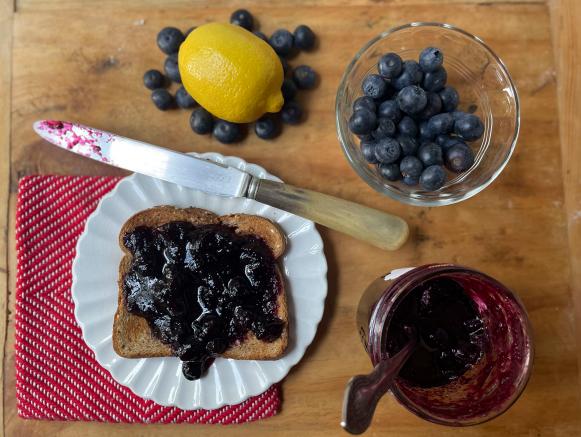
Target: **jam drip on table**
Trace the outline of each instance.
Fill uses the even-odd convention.
[[[486,339],[484,325],[473,304],[459,283],[451,279],[443,278],[431,280],[415,288],[402,301],[395,310],[393,318],[388,328],[386,339],[386,349],[390,357],[398,352],[408,340],[407,327],[414,327],[419,336],[419,342],[416,350],[401,369],[399,376],[414,386],[427,387],[442,386],[458,378],[478,362],[483,354]]]
[[[272,252],[260,237],[237,235],[233,228],[223,225],[194,225],[188,222],[171,222],[157,228],[138,227],[124,236],[123,243],[133,256],[132,263],[123,280],[123,292],[127,310],[146,319],[155,337],[170,346],[174,354],[184,361],[182,368],[185,377],[190,380],[200,378],[216,356],[221,354],[235,342],[243,340],[250,330],[258,339],[270,342],[280,337],[285,323],[276,316],[278,308],[277,301],[280,285]]]

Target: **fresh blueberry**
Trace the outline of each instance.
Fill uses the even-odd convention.
[[[151,90],[163,87],[165,82],[163,74],[157,70],[154,69],[146,71],[143,77],[144,84],[147,88]]]
[[[408,185],[409,186],[414,186],[418,184],[419,183],[419,179],[418,177],[408,176],[404,176],[402,180],[404,184]]]
[[[269,44],[272,46],[276,53],[282,56],[286,56],[290,54],[293,48],[294,38],[292,34],[288,30],[284,29],[280,29],[275,31],[272,35],[269,40]]]
[[[442,104],[442,108],[444,112],[450,112],[455,111],[458,105],[459,101],[459,95],[455,88],[449,86],[445,86],[440,92],[439,90],[439,95],[441,99]]]
[[[454,126],[454,132],[463,138],[468,141],[473,141],[479,139],[482,135],[484,131],[484,127],[479,117],[473,114],[467,114],[460,117],[455,121]]]
[[[364,109],[362,109],[353,113],[349,120],[349,128],[354,134],[361,135],[365,135],[371,133],[377,126],[377,119],[375,113]]]
[[[164,53],[169,54],[167,55],[177,53],[181,44],[184,40],[184,36],[182,32],[178,29],[174,27],[165,27],[158,33],[157,38],[157,45]]]
[[[419,135],[422,140],[431,140],[435,138],[436,134],[436,133],[431,130],[428,121],[422,121],[419,126]]]
[[[441,147],[443,147],[450,138],[448,135],[440,134],[435,137],[434,142]]]
[[[443,151],[446,152],[446,150],[450,148],[455,145],[460,144],[460,145],[468,147],[465,142],[463,142],[461,138],[457,137],[450,137],[443,143],[445,144],[441,145]]]
[[[461,118],[466,115],[468,115],[468,113],[461,111],[452,111],[450,114],[453,118],[455,121]]]
[[[174,99],[170,93],[165,89],[160,88],[153,90],[151,94],[151,98],[153,102],[157,108],[164,111],[173,107],[174,105]]]
[[[447,73],[445,67],[439,67],[436,71],[429,72],[424,75],[423,82],[423,88],[427,91],[437,92],[443,89],[446,84],[447,78]]]
[[[280,131],[280,126],[274,116],[270,115],[265,115],[257,120],[255,124],[255,132],[258,137],[262,139],[272,139],[279,135]]]
[[[376,157],[375,155],[375,151],[376,143],[372,141],[362,141],[360,145],[361,151],[366,161],[371,164],[376,164],[379,162]]]
[[[421,161],[417,157],[413,156],[405,156],[400,163],[400,170],[403,176],[404,177],[419,178],[423,170],[423,165]]]
[[[365,109],[375,113],[376,109],[376,105],[374,101],[371,97],[367,96],[360,96],[354,101],[353,106],[353,111],[355,112],[361,109]]]
[[[408,116],[404,116],[401,120],[398,125],[398,130],[400,134],[408,136],[414,138],[418,135],[418,128],[416,122],[412,118]]]
[[[449,133],[453,128],[455,123],[453,117],[448,113],[443,113],[434,116],[428,120],[428,129],[436,135],[445,134]]]
[[[399,135],[397,138],[398,141],[402,150],[402,156],[409,156],[416,155],[418,149],[418,145],[416,139],[412,137],[405,135]]]
[[[396,123],[398,123],[401,119],[402,115],[398,105],[397,100],[386,100],[379,105],[378,112],[378,116],[390,119]]]
[[[443,160],[442,151],[441,147],[434,143],[428,142],[423,145],[419,148],[417,156],[426,167],[433,165],[439,165],[443,164]]]
[[[317,80],[317,74],[310,66],[302,65],[295,68],[293,72],[293,79],[295,83],[299,89],[312,89],[316,86]]]
[[[285,77],[289,72],[290,70],[290,66],[288,62],[284,57],[280,56],[279,56],[283,69],[283,73]]]
[[[379,171],[382,177],[390,181],[394,181],[401,180],[402,176],[398,163],[384,164],[383,163],[379,165]]]
[[[443,65],[443,55],[442,51],[437,48],[431,47],[427,47],[420,53],[419,60],[419,64],[424,72],[432,72],[436,70]]]
[[[388,86],[384,79],[379,75],[375,74],[371,74],[366,76],[362,83],[362,90],[365,95],[377,100],[382,99],[386,95],[388,90]]]
[[[399,106],[402,111],[408,114],[417,114],[424,109],[427,103],[427,98],[426,94],[424,90],[418,86],[414,85],[403,88],[397,95],[397,101]]]
[[[402,71],[402,60],[400,56],[395,53],[387,53],[381,57],[378,63],[378,68],[379,74],[388,79],[392,79],[400,75]]]
[[[284,104],[281,110],[281,115],[282,121],[286,124],[295,125],[300,123],[303,116],[303,112],[301,107],[297,103],[293,101],[289,101]]]
[[[437,190],[443,186],[446,180],[446,175],[445,171],[441,165],[431,165],[426,168],[422,173],[419,180],[420,184],[422,188],[428,191],[433,191]]]
[[[230,23],[236,25],[240,26],[248,30],[252,30],[254,22],[253,17],[249,11],[245,9],[240,9],[233,12],[230,17]]]
[[[174,82],[181,83],[181,76],[179,70],[177,53],[168,56],[164,63],[164,70],[167,77]]]
[[[424,119],[428,119],[440,113],[442,108],[442,102],[440,97],[437,93],[429,92],[425,94],[427,94],[427,103],[424,109],[418,114],[419,118]]]
[[[187,38],[192,31],[196,29],[196,26],[193,26],[186,30],[185,34],[184,32],[184,37]]]
[[[423,77],[423,73],[418,63],[412,60],[404,61],[401,74],[397,77],[393,79],[391,83],[395,89],[399,91],[407,86],[414,85],[419,85],[422,81]]]
[[[181,108],[187,109],[192,108],[196,105],[196,102],[185,89],[182,85],[177,91],[175,97],[177,105]]]
[[[285,78],[282,84],[281,90],[282,92],[283,97],[285,101],[289,101],[293,99],[296,95],[297,91],[297,87],[294,82],[294,81],[288,78]]]
[[[471,148],[467,146],[460,144],[456,144],[446,150],[445,157],[445,162],[446,166],[450,171],[458,173],[464,172],[470,168],[474,162],[474,155]]]
[[[393,163],[397,161],[401,155],[401,148],[398,141],[392,138],[383,138],[377,141],[375,149],[375,153],[377,160],[381,163],[388,164]]]
[[[190,126],[194,132],[201,135],[211,133],[213,129],[213,125],[214,123],[212,115],[202,107],[200,107],[195,109],[192,113],[190,117]]]
[[[385,118],[379,118],[377,121],[377,127],[372,133],[372,137],[378,140],[382,138],[391,137],[396,133],[396,127],[392,120]]]
[[[315,41],[315,35],[313,31],[309,27],[305,25],[300,25],[295,29],[294,34],[294,42],[296,47],[302,50],[310,50],[314,47]]]
[[[268,38],[263,32],[259,31],[254,31],[253,34],[262,40],[268,43]]]
[[[224,144],[229,144],[237,142],[241,139],[241,132],[240,125],[220,119],[215,122],[213,130],[213,136],[220,142]]]

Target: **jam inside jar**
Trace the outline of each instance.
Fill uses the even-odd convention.
[[[453,426],[474,425],[491,419],[503,413],[515,402],[524,389],[532,371],[533,348],[530,324],[525,309],[517,296],[493,278],[469,268],[447,264],[434,264],[415,268],[399,269],[374,281],[363,294],[358,307],[357,322],[362,342],[374,366],[385,356],[390,356],[397,352],[406,341],[402,327],[409,326],[414,328],[419,338],[417,349],[403,367],[391,388],[392,393],[401,404],[418,416],[433,422]]]

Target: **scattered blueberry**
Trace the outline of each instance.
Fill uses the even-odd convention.
[[[446,166],[450,171],[458,173],[464,172],[470,168],[474,162],[474,155],[470,147],[461,144],[457,144],[446,150],[445,157],[445,162]]]
[[[213,130],[213,136],[220,142],[224,144],[230,144],[239,141],[241,136],[241,132],[240,125],[230,122],[223,120],[216,120]]]
[[[315,43],[315,35],[313,31],[309,27],[305,25],[300,25],[295,29],[294,34],[294,42],[296,47],[302,50],[309,50],[313,48]]]
[[[398,125],[398,130],[400,134],[415,138],[418,134],[418,129],[417,125],[414,120],[410,117],[406,115],[401,120]]]
[[[427,72],[424,76],[423,81],[423,88],[427,91],[437,92],[443,89],[446,84],[447,78],[447,73],[444,67],[440,67],[436,70],[431,72]]]
[[[268,38],[263,32],[259,31],[253,31],[254,35],[266,42],[268,43]]]
[[[252,30],[254,22],[253,17],[249,11],[245,9],[240,9],[233,12],[230,17],[230,23],[236,25],[240,26],[248,30]]]
[[[375,148],[375,154],[378,161],[385,164],[395,163],[399,158],[401,154],[401,148],[398,141],[392,138],[384,138],[377,141]]]
[[[453,129],[455,121],[449,113],[443,113],[434,116],[428,120],[428,129],[436,135],[445,134],[449,133]]]
[[[381,99],[387,94],[388,86],[384,79],[379,75],[375,74],[371,74],[366,76],[362,83],[362,90],[365,95],[377,100]]]
[[[405,135],[401,135],[397,137],[398,141],[402,150],[402,156],[409,156],[416,155],[418,149],[418,145],[416,139],[412,137]]]
[[[364,109],[354,112],[349,120],[349,128],[354,134],[361,135],[369,134],[376,128],[377,124],[377,119],[375,113]]]
[[[427,167],[433,165],[438,165],[443,164],[443,160],[442,151],[441,147],[434,143],[428,142],[423,145],[419,148],[417,156],[423,164],[423,165]]]
[[[423,78],[423,73],[418,63],[412,60],[404,61],[402,68],[402,73],[397,77],[393,79],[391,83],[396,90],[400,90],[408,86],[413,85],[417,85],[421,83]]]
[[[162,88],[154,89],[151,94],[151,98],[153,102],[157,108],[164,111],[173,107],[174,103],[174,99],[171,95],[167,90]]]
[[[292,79],[285,78],[282,85],[281,89],[284,100],[287,101],[294,99],[296,95],[297,91],[297,87]]]
[[[178,60],[177,53],[168,56],[164,63],[164,70],[167,77],[174,82],[181,83],[181,78],[178,65]]]
[[[473,141],[479,139],[482,135],[484,131],[484,127],[479,117],[473,114],[467,114],[456,119],[454,125],[454,132],[463,138],[468,141]]]
[[[193,111],[190,117],[190,126],[194,132],[201,135],[211,133],[213,129],[213,125],[214,123],[212,115],[201,106]]]
[[[371,164],[375,164],[379,163],[375,155],[375,149],[376,143],[372,141],[362,141],[360,147],[363,155],[366,161]]]
[[[420,177],[419,182],[423,189],[430,191],[434,191],[440,189],[444,184],[446,180],[446,175],[445,171],[441,165],[431,165],[426,168],[422,173]]]
[[[310,66],[302,65],[295,68],[293,72],[293,79],[295,83],[299,89],[312,89],[316,86],[317,80],[317,74]]]
[[[274,116],[270,115],[265,115],[255,122],[255,132],[258,137],[262,139],[272,139],[276,137],[280,132],[280,126]]]
[[[360,109],[366,109],[372,112],[376,112],[376,105],[374,101],[371,97],[367,96],[360,96],[354,101],[353,106],[353,110],[354,112],[359,110]],[[381,117],[381,114],[378,115]]]
[[[399,106],[396,100],[386,100],[379,105],[378,111],[378,116],[390,119],[396,123],[397,123],[401,120],[402,114],[399,108]]]
[[[281,111],[281,115],[282,121],[286,124],[294,125],[299,124],[302,118],[303,114],[302,108],[294,101],[286,102],[283,106]]]
[[[428,119],[440,113],[442,108],[442,102],[440,97],[437,93],[429,92],[425,94],[427,94],[427,103],[425,107],[418,115],[419,118],[424,119]]]
[[[154,69],[146,71],[143,77],[144,84],[148,89],[152,90],[158,88],[162,88],[165,82],[163,74],[157,70]]]
[[[442,51],[436,48],[432,47],[427,47],[420,53],[419,60],[419,64],[424,72],[432,72],[436,70],[443,65],[443,55]]]
[[[443,111],[448,112],[452,112],[457,108],[459,101],[459,95],[455,88],[449,86],[445,86],[440,92],[439,90],[439,95],[441,99],[442,107]]]
[[[394,181],[401,180],[402,176],[398,163],[384,164],[383,163],[379,165],[379,171],[381,175],[386,179],[390,181]]]
[[[191,32],[195,29],[196,29],[196,26],[193,26],[186,30],[185,34],[184,32],[184,37],[187,38]]]
[[[196,105],[196,102],[185,89],[182,85],[177,91],[175,97],[177,105],[181,108],[187,109],[192,108]]]
[[[395,53],[388,53],[381,57],[378,63],[378,68],[379,74],[388,79],[392,79],[399,76],[402,71],[402,60],[400,56]]]
[[[290,71],[290,66],[285,57],[279,56],[279,58],[281,62],[283,68],[283,72],[284,76],[288,75],[288,74]]]
[[[284,29],[280,29],[275,31],[272,35],[269,40],[269,44],[272,46],[276,53],[282,56],[286,56],[290,54],[293,48],[294,37],[288,30]]]
[[[404,178],[406,177],[415,178],[415,179],[419,178],[423,170],[423,165],[421,161],[417,157],[413,156],[405,156],[400,163],[400,170]]]
[[[425,91],[421,87],[414,85],[403,88],[398,94],[397,97],[397,101],[399,106],[402,111],[408,114],[416,114],[423,110],[427,103],[427,97]]]
[[[181,44],[184,40],[184,36],[182,32],[178,29],[174,27],[165,27],[158,33],[157,38],[157,44],[161,51],[168,55],[172,54],[177,53]]]
[[[428,121],[424,121],[420,123],[419,128],[419,135],[421,140],[433,140],[437,134],[431,130]]]
[[[379,118],[377,121],[377,127],[372,133],[372,137],[378,140],[382,138],[391,137],[396,133],[396,127],[392,120],[385,118]]]

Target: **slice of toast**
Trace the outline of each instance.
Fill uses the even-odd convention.
[[[126,221],[119,234],[119,244],[124,254],[119,267],[118,290],[118,307],[114,318],[112,339],[115,352],[124,358],[140,358],[174,356],[170,347],[154,337],[146,319],[128,312],[123,297],[123,279],[130,267],[133,255],[123,244],[123,236],[139,226],[156,227],[172,221],[187,221],[197,225],[212,224],[222,224],[233,227],[240,235],[253,235],[261,238],[268,246],[277,260],[284,252],[286,244],[285,236],[279,228],[269,220],[259,216],[242,214],[219,216],[209,211],[196,208],[188,208],[182,209],[170,206],[159,206],[139,212]],[[221,356],[228,358],[247,360],[266,360],[279,358],[285,352],[288,342],[288,317],[286,296],[283,278],[277,264],[276,271],[279,277],[280,289],[278,297],[278,308],[277,317],[286,323],[280,338],[272,342],[260,341],[250,330],[242,342],[238,342],[230,346]]]

